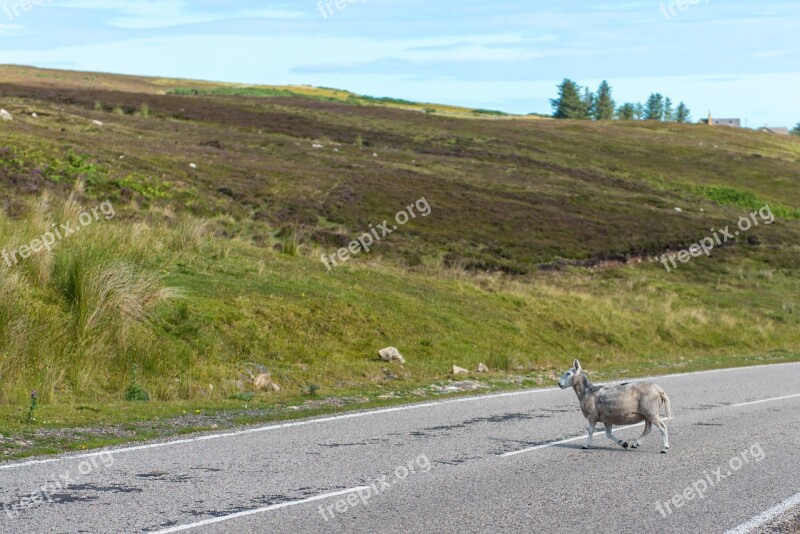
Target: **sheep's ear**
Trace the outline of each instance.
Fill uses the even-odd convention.
[[[573,365],[575,370],[577,371],[581,370],[581,366],[579,361],[576,359],[575,358]]]

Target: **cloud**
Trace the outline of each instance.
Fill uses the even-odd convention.
[[[260,8],[256,9],[246,8],[233,8],[229,5],[221,9],[217,6],[203,6],[201,2],[191,3],[181,0],[69,0],[60,4],[63,8],[105,13],[108,17],[104,22],[110,26],[122,29],[135,30],[161,29],[170,27],[203,24],[241,19],[295,19],[305,17],[305,12],[295,10]]]
[[[25,28],[23,25],[13,24],[0,24],[0,36],[5,36],[12,37],[21,35],[25,33]]]

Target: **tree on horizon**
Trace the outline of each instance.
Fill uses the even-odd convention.
[[[660,121],[664,119],[665,107],[664,98],[662,94],[658,93],[652,93],[649,97],[644,107],[644,120],[655,120]]]
[[[673,104],[672,100],[666,96],[664,104],[664,117],[663,117],[666,122],[673,122],[675,119],[675,111],[673,108]]]
[[[614,119],[615,109],[616,105],[612,97],[612,89],[609,83],[605,79],[600,85],[598,89],[593,112],[594,119],[599,121],[610,120]]]
[[[687,123],[691,121],[691,114],[689,109],[684,102],[680,102],[676,110],[675,114],[675,118],[676,122],[681,123]]]
[[[588,87],[584,87],[584,93],[582,98],[583,110],[582,116],[579,118],[586,120],[590,120],[593,118],[595,105],[595,97]]]
[[[636,120],[636,105],[632,103],[624,103],[617,109],[616,114],[617,119],[623,121],[629,121]]]
[[[558,87],[558,98],[550,100],[553,110],[553,117],[557,119],[579,119],[584,118],[586,111],[580,92],[581,87],[576,83],[566,77]]]

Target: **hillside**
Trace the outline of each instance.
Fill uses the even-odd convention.
[[[0,247],[11,251],[105,199],[116,212],[10,269],[0,261],[0,400],[18,411],[34,388],[46,404],[121,400],[136,368],[138,382],[156,401],[222,400],[252,387],[241,382],[244,369],[268,369],[282,393],[258,393],[264,403],[299,395],[314,385],[324,394],[408,390],[448,377],[453,364],[473,369],[481,361],[497,372],[491,379],[518,374],[540,383],[575,355],[606,376],[796,359],[800,341],[795,305],[800,295],[800,140],[743,130],[638,122],[603,124],[488,115],[426,104],[380,102],[341,91],[288,88],[233,89],[220,84],[1,67],[0,103],[15,119],[0,123],[0,188],[3,196]],[[777,220],[750,229],[726,246],[668,273],[655,257],[686,248],[768,203]],[[424,197],[431,214],[414,218],[344,266],[328,271],[320,260]],[[409,360],[403,368],[376,360],[376,349],[396,345]]]

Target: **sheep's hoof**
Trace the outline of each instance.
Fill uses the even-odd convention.
[[[662,454],[667,454],[668,450],[669,449],[664,449],[662,450],[661,451]]]
[[[633,449],[637,449],[639,445],[639,443],[638,442],[634,442],[630,444],[630,448]]]
[[[629,448],[629,444],[627,442],[623,442],[621,445],[624,449],[628,449]]]
[[[583,450],[588,450],[590,447],[586,445],[585,445],[583,446],[582,447]]]

